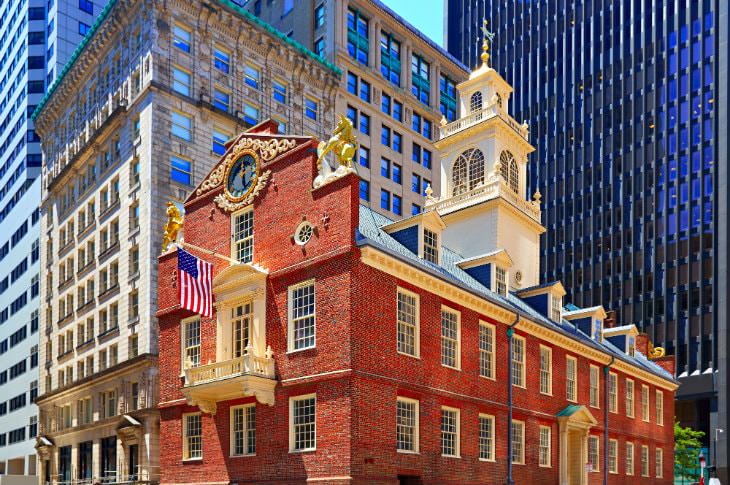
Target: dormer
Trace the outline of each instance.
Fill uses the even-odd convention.
[[[562,315],[563,319],[567,320],[574,324],[577,328],[592,339],[598,342],[602,342],[604,335],[603,323],[606,317],[606,313],[602,306],[594,306],[596,307],[572,309],[564,311]]]
[[[506,297],[509,287],[509,270],[513,265],[513,261],[505,250],[499,250],[490,253],[462,260],[457,263],[458,266],[484,286],[501,295]]]
[[[635,356],[637,335],[639,335],[639,331],[635,325],[631,324],[612,328],[604,329],[604,338],[609,341],[617,347],[623,350],[629,356]]]
[[[444,222],[436,211],[427,210],[416,215],[384,226],[383,230],[405,247],[420,258],[440,266],[442,261],[442,233],[445,227]]]
[[[557,281],[523,289],[517,292],[517,296],[544,316],[556,322],[560,322],[562,319],[563,307],[562,302],[566,292],[561,282]]]

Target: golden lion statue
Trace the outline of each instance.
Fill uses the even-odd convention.
[[[327,142],[323,141],[320,142],[317,149],[318,158],[317,163],[317,167],[321,172],[323,159],[329,152],[333,152],[339,165],[351,168],[356,151],[358,146],[354,132],[353,124],[348,118],[341,114],[339,117],[339,121],[331,137]]]
[[[164,227],[164,233],[162,245],[162,251],[165,252],[169,244],[177,242],[177,236],[183,222],[183,218],[177,206],[172,202],[168,200],[166,213],[168,220]]]

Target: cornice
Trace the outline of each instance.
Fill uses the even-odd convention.
[[[501,115],[496,115],[488,118],[481,122],[472,125],[462,130],[440,139],[434,142],[434,147],[442,152],[446,152],[454,145],[460,148],[463,141],[479,133],[491,128],[498,130],[505,134],[512,142],[523,146],[526,155],[536,151],[535,147],[525,138],[512,127],[507,122]],[[500,123],[495,122],[499,119]]]

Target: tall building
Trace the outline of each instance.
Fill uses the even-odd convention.
[[[11,0],[3,3],[0,15],[0,107],[0,225],[3,229],[0,239],[0,352],[0,430],[0,483],[23,483],[24,476],[35,476],[37,469],[34,446],[37,429],[37,408],[33,403],[38,393],[38,355],[39,333],[40,226],[39,221],[41,148],[30,117],[47,88],[86,33],[76,25],[90,25],[103,7],[103,2],[90,0],[68,1]],[[26,478],[25,482],[34,482],[36,478]]]
[[[457,108],[455,85],[467,78],[468,72],[463,64],[378,0],[291,0],[274,2],[257,0],[246,2],[245,8],[262,19],[340,67],[343,71],[336,103],[336,111],[347,115],[357,128],[360,147],[357,169],[361,179],[361,198],[377,211],[391,218],[414,214],[423,209],[425,189],[429,184],[438,192],[441,174],[434,160],[434,144],[442,115],[449,121],[455,120]]]
[[[160,254],[166,211],[174,209],[210,169],[232,135],[269,117],[288,130],[316,135],[331,131],[334,119],[334,97],[340,71],[227,0],[209,2],[133,0],[112,0],[102,12],[83,45],[74,54],[33,115],[43,147],[41,224],[41,295],[45,304],[41,314],[40,377],[38,454],[40,483],[157,481],[159,476],[158,350],[156,257]]]
[[[511,87],[486,62],[459,86],[461,117],[442,127],[436,144],[442,197],[428,197],[424,212],[393,221],[360,203],[355,172],[333,158],[317,159],[317,139],[281,134],[264,125],[240,134],[208,176],[185,200],[184,242],[159,256],[161,484],[258,483],[284,484],[455,485],[478,483],[611,484],[668,484],[673,474],[674,357],[649,353],[649,341],[632,325],[605,329],[603,307],[564,307],[562,283],[539,280],[540,198],[527,191],[528,154],[533,151],[527,128],[508,115]],[[199,288],[209,288],[215,309],[198,314],[190,283],[198,266]],[[252,236],[239,230],[242,220],[252,226]],[[263,176],[238,179],[243,171]],[[278,147],[274,152],[250,147]]]
[[[524,95],[512,105],[518,119],[528,121],[538,151],[529,184],[543,193],[545,234],[540,261],[542,277],[565,281],[568,301],[587,306],[603,302],[619,323],[633,323],[676,357],[680,385],[676,413],[683,423],[705,431],[707,444],[713,447],[717,438],[719,466],[728,467],[727,439],[730,434],[728,386],[728,246],[727,229],[728,213],[727,88],[719,81],[727,78],[728,40],[728,3],[716,0],[658,2],[654,1],[504,2],[480,0],[448,0],[446,41],[449,51],[471,66],[475,64],[479,49],[474,40],[484,18],[495,35],[491,51],[496,68]]]

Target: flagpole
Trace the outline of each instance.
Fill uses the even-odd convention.
[[[240,264],[240,262],[236,260],[212,250],[208,249],[202,248],[196,245],[182,241],[175,244],[179,247],[187,247],[195,250],[200,251],[209,255],[215,256],[221,259],[234,264]]]

